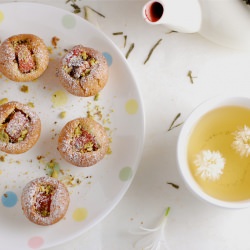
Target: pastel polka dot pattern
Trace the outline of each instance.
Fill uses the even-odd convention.
[[[122,181],[126,181],[130,180],[133,174],[132,168],[128,166],[123,168],[120,170],[119,177],[119,179]]]
[[[103,52],[103,55],[106,59],[109,67],[110,65],[111,67],[113,60],[113,59],[111,55],[107,52]]]
[[[18,249],[22,247],[28,250],[34,250],[47,249],[71,239],[83,231],[87,231],[92,224],[96,223],[96,219],[104,217],[107,211],[111,211],[121,197],[123,188],[128,186],[136,172],[136,168],[133,164],[133,159],[138,157],[137,150],[141,145],[140,137],[142,124],[140,119],[143,109],[133,77],[122,55],[113,46],[112,41],[105,41],[105,37],[96,29],[92,29],[86,21],[80,21],[84,17],[59,9],[55,9],[42,5],[38,8],[34,3],[13,3],[0,6],[0,26],[5,37],[19,30],[19,26],[34,32],[39,31],[39,36],[46,41],[50,49],[51,59],[49,66],[43,77],[35,80],[28,92],[19,96],[20,90],[6,79],[8,86],[0,86],[0,93],[9,95],[5,96],[10,100],[17,97],[24,102],[34,101],[35,108],[39,115],[44,128],[37,146],[22,156],[14,155],[7,156],[2,153],[5,163],[0,164],[0,173],[1,185],[0,199],[1,225],[0,234],[5,236],[1,238],[1,246],[5,249]],[[124,155],[123,147],[118,147],[99,164],[109,165],[108,170],[102,169],[89,175],[73,167],[66,162],[62,161],[56,149],[57,143],[56,136],[61,127],[68,120],[78,116],[85,116],[88,111],[94,112],[97,106],[103,108],[103,120],[107,129],[111,129],[110,138],[115,144],[122,135],[122,145],[131,147],[130,135],[135,137],[133,144],[134,150],[130,150],[129,163]],[[48,174],[45,168],[50,160],[60,161],[61,176],[67,182],[67,175],[79,176],[79,182],[84,188],[79,187],[73,188],[70,193],[70,206],[65,217],[57,224],[45,228],[30,222],[23,214],[21,200],[21,192],[28,180]],[[74,97],[57,85],[58,81],[56,65],[66,49],[80,43],[95,48],[100,51],[106,59],[110,70],[110,76],[107,88],[102,94],[100,100],[96,101],[92,98],[87,99]],[[55,49],[51,42],[53,35],[59,38],[58,45]],[[58,115],[67,110],[66,120]],[[13,10],[16,6],[22,10],[16,11],[13,17]],[[26,8],[29,16],[28,20],[24,17]],[[116,180],[110,186],[110,179]],[[89,195],[93,190],[95,197]],[[40,161],[39,155],[44,155]],[[71,181],[68,186],[71,191]],[[8,167],[10,161],[12,169]],[[94,179],[85,179],[86,176]],[[115,118],[119,113],[119,119]],[[46,19],[46,15],[51,17]],[[13,23],[18,23],[14,27]],[[11,236],[15,234],[15,239]]]
[[[76,208],[73,213],[73,218],[76,222],[80,222],[85,220],[87,218],[88,214],[88,212],[86,208]]]
[[[131,99],[127,101],[125,105],[125,108],[127,113],[132,115],[137,113],[138,109],[138,103],[135,99]]]
[[[76,20],[73,15],[64,15],[62,19],[62,23],[65,28],[70,29],[74,28],[76,25]]]
[[[66,104],[68,100],[68,96],[67,95],[64,91],[59,90],[55,92],[52,95],[51,100],[53,104],[53,107],[56,108],[62,106]]]
[[[4,14],[1,10],[0,13],[0,24],[4,19]]]
[[[44,243],[44,239],[42,237],[38,236],[35,236],[31,238],[28,240],[28,246],[32,249],[38,249],[38,248],[42,247],[42,246]]]
[[[10,191],[6,191],[8,192],[5,192],[2,196],[1,200],[3,205],[6,207],[10,208],[15,206],[18,200],[17,196],[14,192]]]

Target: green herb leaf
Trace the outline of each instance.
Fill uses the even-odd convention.
[[[173,30],[170,31],[165,34],[179,33],[177,31]]]
[[[46,170],[48,175],[52,177],[57,177],[59,173],[60,169],[60,167],[59,163],[57,163],[53,158],[51,161],[46,164]]]
[[[124,49],[126,47],[127,39],[127,35],[124,35]]]
[[[66,3],[66,4],[70,3],[72,4],[70,4],[72,8],[73,6],[74,11],[72,12],[76,13],[80,13],[81,11],[80,7],[76,4],[76,0],[67,0]]]
[[[166,183],[177,189],[179,189],[179,185],[176,184],[171,182],[168,182]]]
[[[123,35],[123,32],[113,32],[113,35]]]
[[[191,83],[193,84],[194,83],[193,79],[196,78],[198,78],[192,75],[192,71],[190,69],[187,74],[187,75],[189,78]]]
[[[162,40],[163,39],[159,39],[156,43],[150,50],[148,55],[145,61],[144,62],[145,65],[150,58],[153,52],[160,43]]]
[[[72,11],[76,14],[81,12],[81,10],[79,6],[74,3],[72,3],[71,6],[73,7],[74,11]]]
[[[126,60],[127,59],[134,48],[134,44],[133,42],[130,46],[129,50],[127,52],[125,58],[126,56]]]
[[[169,128],[168,127],[168,131],[169,131],[183,124],[184,123],[180,123],[176,125],[174,125],[177,120],[181,115],[181,113],[178,113],[172,122]]]
[[[88,11],[90,10],[100,16],[104,18],[105,18],[105,16],[99,12],[89,6],[84,6],[84,17],[87,21],[88,19]]]

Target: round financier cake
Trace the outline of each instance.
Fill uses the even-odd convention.
[[[18,154],[23,153],[27,151],[35,145],[40,136],[41,128],[41,122],[39,116],[27,105],[17,102],[13,101],[0,105],[0,150],[7,153],[14,154]]]
[[[109,145],[109,139],[106,132],[105,128],[100,124],[91,118],[78,118],[68,122],[65,126],[64,126],[59,135],[58,144],[58,150],[63,158],[68,162],[76,166],[81,167],[88,167],[93,165],[103,159],[107,152]]]
[[[87,97],[96,95],[99,91],[103,89],[106,84],[108,80],[108,65],[105,57],[98,51],[92,48],[85,47],[81,45],[76,45],[64,55],[61,60],[59,65],[58,74],[60,81],[66,90],[73,94],[73,95]]]
[[[31,81],[37,78],[42,75],[47,68],[49,63],[49,53],[47,48],[45,44],[42,39],[32,34],[18,34],[20,35],[15,35],[8,38],[1,44],[0,49],[0,69],[1,73],[11,80],[18,82],[22,82]]]
[[[67,211],[69,204],[70,199],[68,190],[65,185],[58,180],[54,178],[46,176],[35,179],[29,182],[24,188],[21,197],[21,203],[23,211],[26,217],[32,222],[36,224],[45,226],[54,224],[60,220],[64,217]]]

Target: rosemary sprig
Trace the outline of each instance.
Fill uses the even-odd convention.
[[[116,35],[123,35],[123,32],[114,32],[111,34]]]
[[[175,123],[177,120],[181,115],[181,113],[178,113],[174,119],[173,120],[167,131],[169,131],[183,124],[184,123],[178,123],[180,124],[175,125]]]
[[[88,10],[87,6],[85,6],[83,7],[84,13],[84,18],[85,20],[89,20],[88,15]]]
[[[106,17],[101,13],[97,11],[89,6],[85,6],[83,7],[84,9],[84,17],[87,21],[89,19],[88,16],[88,14],[89,10],[90,10],[100,16],[104,18]]]
[[[126,47],[127,39],[127,35],[125,35],[123,36],[124,40],[124,44],[123,42],[124,49]],[[123,34],[122,30],[121,32],[113,32],[112,34],[116,36],[123,35]],[[132,47],[131,49],[133,49]],[[134,46],[134,45],[133,44],[133,46]],[[130,52],[129,51],[129,53],[130,53]]]
[[[176,184],[171,182],[168,182],[166,183],[177,189],[179,189],[179,185]]]
[[[198,78],[197,77],[192,75],[192,71],[190,69],[187,74],[187,75],[189,78],[192,85],[194,82],[194,78]]]
[[[178,33],[177,31],[173,30],[170,31],[165,34]]]
[[[70,3],[72,4],[70,4],[72,8],[73,6],[74,11],[72,12],[76,14],[81,12],[81,11],[80,7],[76,4],[76,0],[67,0],[66,3],[66,4]]]
[[[127,59],[134,48],[134,43],[132,43],[129,48],[127,52],[125,58],[126,56],[126,60]]]
[[[124,35],[124,49],[126,47],[127,41],[127,35]]]
[[[66,0],[65,4],[66,3],[67,4],[71,2],[74,3],[77,1],[75,0]]]
[[[162,40],[163,39],[159,39],[156,43],[150,50],[146,59],[144,62],[145,65],[150,58],[153,52],[160,43]]]
[[[72,12],[76,14],[81,12],[81,10],[79,6],[74,3],[72,3],[71,6],[72,6],[74,10],[74,11]]]

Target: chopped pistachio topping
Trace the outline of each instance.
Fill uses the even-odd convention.
[[[48,195],[52,194],[54,190],[53,186],[49,185],[41,185],[39,188],[39,192],[46,193],[44,194]]]
[[[100,94],[98,92],[94,97],[94,101],[98,101],[99,100]]]
[[[51,177],[56,178],[58,178],[58,171],[56,171],[55,168],[52,172]]]
[[[32,108],[36,107],[35,106],[33,102],[28,102],[27,105]]]
[[[91,58],[90,61],[90,65],[93,66],[93,65],[97,64],[98,61],[94,58]]]
[[[80,124],[75,128],[74,133],[74,135],[77,137],[81,135],[82,133],[81,125]]]
[[[8,98],[4,98],[0,100],[0,105],[4,104],[8,102]]]
[[[58,163],[53,159],[51,160],[46,165],[46,169],[44,170],[46,170],[48,175],[54,178],[58,178],[58,175],[60,171],[60,167]]]
[[[4,129],[3,128],[2,130],[0,126],[0,139],[2,142],[8,143],[9,141],[9,137],[7,133],[6,133]]]
[[[46,217],[50,215],[50,207],[52,199],[52,195],[53,195],[55,189],[52,185],[48,184],[44,183],[46,184],[42,184],[38,187],[37,188],[37,193],[35,206],[36,210],[42,217]]]
[[[65,72],[69,74],[72,70],[74,68],[70,67],[69,67],[65,65],[64,68]]]
[[[59,117],[63,119],[64,118],[65,118],[67,113],[65,112],[67,111],[62,111],[59,115]]]
[[[50,47],[47,47],[49,54],[53,54],[53,48],[49,46]]]
[[[22,131],[21,130],[21,134],[19,138],[18,139],[19,142],[24,140],[27,134],[28,134],[28,130],[26,129]]]
[[[29,92],[29,87],[26,85],[22,85],[20,89],[22,92],[27,93]]]
[[[87,60],[88,56],[86,52],[84,50],[81,55],[83,59],[83,60]]]
[[[106,153],[108,155],[112,154],[112,150],[109,146],[108,149]]]
[[[84,150],[82,151],[87,152],[85,151],[89,152],[93,151],[93,146],[95,145],[91,142],[89,142],[84,145]]]
[[[50,214],[50,212],[46,210],[42,210],[41,212],[40,210],[40,215],[43,217],[48,217]]]

